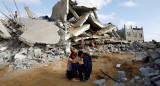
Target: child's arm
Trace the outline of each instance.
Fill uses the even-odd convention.
[[[71,52],[74,53],[76,52],[72,49],[74,48],[70,48]]]
[[[78,63],[76,62],[78,61],[71,60],[70,62],[74,64]]]

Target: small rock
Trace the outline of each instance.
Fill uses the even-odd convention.
[[[105,79],[100,79],[102,80],[95,80],[93,83],[94,86],[106,86],[106,82]]]

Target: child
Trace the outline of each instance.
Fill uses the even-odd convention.
[[[72,64],[77,64],[78,63],[76,59],[77,53],[73,52],[72,52],[68,60],[67,67],[67,77],[68,79],[72,79],[72,81],[79,81],[79,79],[76,79],[75,76],[74,72],[72,70]]]

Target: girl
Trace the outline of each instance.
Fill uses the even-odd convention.
[[[72,69],[72,67],[73,65],[78,63],[76,59],[77,53],[73,52],[72,52],[68,60],[67,67],[67,78],[72,80],[73,81],[79,81],[79,78],[76,78],[74,73]]]

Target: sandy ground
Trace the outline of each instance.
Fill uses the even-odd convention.
[[[91,79],[89,83],[87,82],[74,82],[67,79],[66,79],[65,75],[67,64],[67,58],[57,62],[46,63],[38,65],[38,66],[23,70],[17,69],[16,70],[10,69],[6,65],[4,68],[0,69],[0,86],[93,86],[93,81],[98,79],[98,75],[99,76],[105,77],[107,86],[111,86],[115,84],[116,83],[99,71],[99,69],[101,69],[109,74],[114,77],[117,77],[117,71],[125,71],[126,73],[127,78],[130,80],[133,76],[138,75],[140,75],[139,68],[145,64],[139,63],[132,63],[131,59],[132,55],[127,53],[119,54],[108,54],[98,53],[99,55],[98,59],[94,58],[92,59],[93,63],[93,70],[91,75]],[[119,69],[117,69],[115,68],[116,64],[122,64],[121,68]]]

